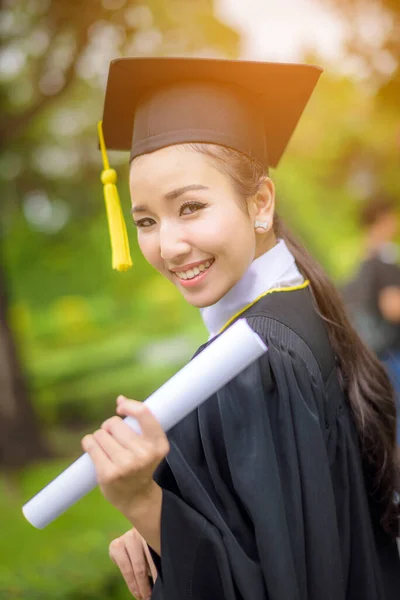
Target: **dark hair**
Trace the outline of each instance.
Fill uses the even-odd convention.
[[[359,435],[366,472],[369,492],[375,498],[380,510],[382,527],[395,537],[398,533],[398,521],[399,507],[394,502],[394,498],[399,470],[395,431],[396,415],[394,393],[386,372],[374,354],[366,347],[350,324],[342,301],[338,292],[319,264],[292,235],[279,217],[275,214],[274,223],[274,230],[278,238],[283,238],[294,256],[298,267],[305,278],[309,280],[317,312],[325,322],[333,351],[338,358],[338,373],[342,388],[346,393]],[[255,195],[266,176],[264,167],[239,152],[222,146],[200,143],[184,144],[191,149],[204,154],[212,159],[215,166],[230,177],[240,197],[244,200]]]
[[[363,206],[360,211],[360,217],[359,215],[360,224],[364,227],[369,227],[374,224],[383,216],[396,211],[396,203],[393,198],[383,194],[370,198]]]

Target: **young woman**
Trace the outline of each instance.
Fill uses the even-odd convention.
[[[97,432],[84,438],[82,445],[93,459],[104,496],[127,517],[135,528],[111,544],[110,551],[134,595],[141,598],[255,600],[395,600],[400,588],[400,567],[395,538],[398,529],[398,508],[395,502],[397,467],[395,452],[395,413],[393,392],[382,366],[360,341],[348,322],[337,293],[319,266],[285,229],[276,212],[274,186],[267,167],[277,165],[321,71],[317,67],[196,59],[122,59],[112,62],[108,81],[104,115],[105,138],[108,148],[131,148],[130,192],[140,248],[148,262],[175,285],[190,304],[199,307],[210,335],[207,345],[240,315],[265,340],[269,351],[165,435],[151,413],[140,403],[121,397],[117,399],[117,414],[136,416],[143,435],[134,434],[118,416],[107,420]],[[147,578],[147,565],[153,569],[155,584],[151,593]]]

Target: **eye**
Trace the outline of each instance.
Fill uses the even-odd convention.
[[[197,202],[191,201],[187,201],[182,204],[180,208],[180,215],[185,214],[190,214],[199,210],[206,207],[207,205],[208,204]],[[186,210],[184,209],[189,209],[188,211],[184,212]]]
[[[149,227],[155,223],[155,222],[153,219],[149,218],[144,218],[137,221],[134,220],[133,222],[136,227],[140,229],[141,228],[145,228]]]

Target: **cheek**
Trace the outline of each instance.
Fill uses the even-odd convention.
[[[239,215],[239,218],[230,220],[220,221],[219,226],[210,231],[209,235],[227,256],[236,263],[247,262],[250,255],[254,254],[255,248],[255,237],[253,229],[242,215]]]
[[[225,211],[221,206],[216,210],[209,214],[205,220],[201,223],[201,227],[197,229],[197,232],[207,238],[210,242],[216,245],[223,245],[236,246],[238,242],[245,245],[251,244],[254,237],[254,232],[248,217],[239,208],[234,211],[228,206]],[[230,203],[235,202],[231,199]]]
[[[161,260],[159,251],[158,244],[156,237],[149,234],[142,235],[139,230],[138,235],[138,242],[140,250],[147,262],[157,269],[159,269]]]

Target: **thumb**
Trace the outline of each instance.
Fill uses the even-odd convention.
[[[143,402],[132,399],[129,399],[124,396],[118,396],[116,404],[117,404],[117,413],[123,409],[126,414],[134,415],[138,412],[141,412],[146,409],[146,408]]]
[[[120,404],[129,400],[127,397],[121,394],[116,398],[116,402],[117,406]]]
[[[129,410],[130,411],[125,413],[128,414],[132,414],[132,411],[139,410],[139,412],[142,406],[143,408],[143,402],[132,399],[127,398],[126,396],[120,395],[116,398],[117,413],[122,406],[128,411]]]

